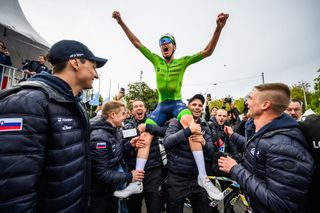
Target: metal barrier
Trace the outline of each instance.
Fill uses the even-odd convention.
[[[14,67],[7,66],[2,64],[0,64],[0,90],[1,90],[12,87],[19,83],[20,80],[24,78],[24,72]]]

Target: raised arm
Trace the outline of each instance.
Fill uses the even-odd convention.
[[[217,22],[217,26],[211,39],[208,44],[205,48],[205,49],[201,51],[201,53],[203,56],[205,58],[211,55],[212,55],[213,52],[219,39],[223,27],[224,27],[229,16],[229,14],[221,13],[217,16],[216,24]]]
[[[139,39],[135,36],[123,21],[122,19],[119,11],[115,11],[112,13],[112,17],[117,20],[118,23],[121,27],[133,45],[138,49],[139,49],[142,44]]]

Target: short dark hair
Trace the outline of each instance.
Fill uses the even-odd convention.
[[[272,103],[272,105],[271,109],[276,112],[280,113],[284,112],[287,108],[290,102],[290,89],[286,84],[280,83],[267,83],[265,84],[261,84],[254,87],[256,89],[261,92],[265,92],[267,93],[261,97],[265,99],[269,99]]]
[[[293,98],[292,100],[291,98],[291,102],[296,102],[300,104],[302,108],[303,105],[303,102],[299,99],[297,99]]]
[[[45,61],[46,59],[47,61],[47,59],[46,55],[40,54],[39,57],[43,57]]]

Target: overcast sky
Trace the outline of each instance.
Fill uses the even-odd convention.
[[[176,59],[186,55],[191,55],[204,49],[211,37],[216,26],[216,15],[221,12],[229,13],[230,15],[213,55],[191,66],[186,70],[182,89],[183,101],[197,93],[211,93],[213,97],[221,98],[230,95],[237,98],[243,97],[256,85],[262,83],[261,73],[264,73],[265,82],[283,82],[290,86],[302,80],[309,82],[313,85],[313,79],[318,75],[316,71],[320,66],[320,0],[314,0],[219,0],[164,0],[160,1],[140,0],[130,1],[90,0],[19,0],[22,9],[30,23],[43,38],[52,44],[63,39],[72,39],[81,41],[91,49],[95,55],[109,59],[106,65],[98,71],[101,76],[101,92],[104,97],[108,97],[111,78],[111,96],[116,94],[118,86],[126,88],[129,83],[140,82],[140,71],[143,70],[142,80],[154,89],[156,85],[154,69],[151,63],[131,44],[118,24],[111,17],[112,11],[119,10],[123,19],[140,41],[152,51],[161,55],[158,40],[161,35],[168,32],[175,36],[177,42]],[[94,85],[97,92],[98,80]]]

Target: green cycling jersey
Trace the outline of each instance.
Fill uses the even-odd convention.
[[[165,60],[156,54],[152,52],[143,45],[141,45],[140,48],[141,53],[150,61],[151,61],[155,69],[157,86],[159,98],[159,103],[168,100],[182,100],[181,93],[181,89],[183,81],[184,72],[188,66],[201,60],[205,57],[200,53],[197,53],[191,56],[187,56],[177,59],[173,59],[170,64],[167,64]]]

